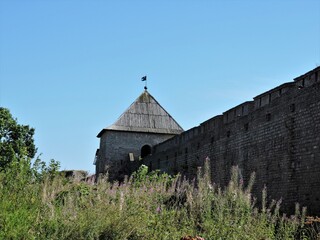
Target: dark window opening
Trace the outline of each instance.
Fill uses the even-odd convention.
[[[245,123],[247,124],[244,124],[244,130],[247,131],[248,131],[249,127],[249,123]]]
[[[211,143],[212,145],[215,140],[214,136],[212,136],[211,139]]]
[[[231,134],[231,132],[229,131],[227,131],[227,137],[229,138]]]
[[[141,158],[143,158],[151,154],[151,146],[148,145],[144,145],[141,149]]]
[[[269,113],[267,114],[266,115],[266,119],[267,121],[271,121],[271,114]]]
[[[197,149],[200,149],[200,143],[198,141],[197,145]]]
[[[295,112],[295,104],[291,104],[290,107],[290,112]]]
[[[295,124],[295,118],[293,116],[291,119],[291,124]]]

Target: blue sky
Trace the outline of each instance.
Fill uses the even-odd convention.
[[[288,0],[248,1],[244,0],[188,1],[177,0],[145,1],[51,0],[20,0],[0,0],[0,106],[8,108],[21,124],[26,124],[36,128],[35,141],[43,160],[54,159],[61,162],[62,169],[82,169],[94,173],[93,158],[100,141],[95,137],[101,129],[114,123],[121,114],[142,93],[144,84],[140,80],[142,76],[147,75],[149,91],[160,103],[180,124],[184,129],[188,129],[245,101],[251,100],[255,96],[305,73],[320,65],[320,0]]]

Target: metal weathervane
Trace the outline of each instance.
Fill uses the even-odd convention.
[[[145,83],[144,89],[147,90],[147,76],[143,76],[141,79],[141,81],[144,81]]]

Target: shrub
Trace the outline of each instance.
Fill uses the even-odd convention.
[[[178,239],[189,236],[197,236],[206,239],[293,239],[298,236],[308,239],[309,235],[304,230],[304,215],[297,210],[296,215],[288,218],[279,214],[280,202],[272,202],[268,207],[265,200],[262,207],[258,208],[254,204],[250,191],[254,180],[254,174],[246,187],[239,176],[237,167],[232,168],[232,175],[229,185],[223,189],[212,184],[210,178],[210,170],[207,163],[204,168],[199,170],[197,179],[191,182],[183,179],[179,176],[173,177],[157,172],[148,173],[147,167],[143,166],[130,178],[121,183],[110,183],[105,179],[100,179],[96,186],[84,182],[68,181],[63,177],[51,171],[51,167],[42,166],[40,171],[30,168],[29,162],[23,163],[20,160],[19,164],[13,164],[11,170],[5,173],[0,173],[0,239],[132,239]],[[266,190],[262,194],[266,199]]]

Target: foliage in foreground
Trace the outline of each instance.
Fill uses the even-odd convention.
[[[18,124],[17,120],[13,118],[13,117],[8,109],[0,107],[0,171],[5,170],[6,168],[11,162],[18,161],[21,159],[29,159],[34,157],[37,150],[35,146],[33,137],[35,129],[31,128],[27,125]]]
[[[49,167],[44,167],[40,170],[30,169],[30,165],[20,161],[19,164],[11,164],[10,171],[0,173],[0,239],[149,239],[179,239],[183,236],[200,236],[206,239],[294,239],[301,230],[303,217],[298,213],[290,218],[279,216],[279,203],[272,204],[267,209],[265,201],[260,211],[254,207],[250,193],[253,177],[245,188],[242,183],[238,181],[237,168],[233,168],[232,178],[228,187],[222,190],[211,185],[209,170],[206,166],[203,173],[199,172],[197,181],[192,183],[163,174],[155,173],[148,175],[145,167],[140,168],[133,177],[121,184],[117,183],[112,184],[101,178],[97,184],[71,181],[56,174],[54,161]]]

